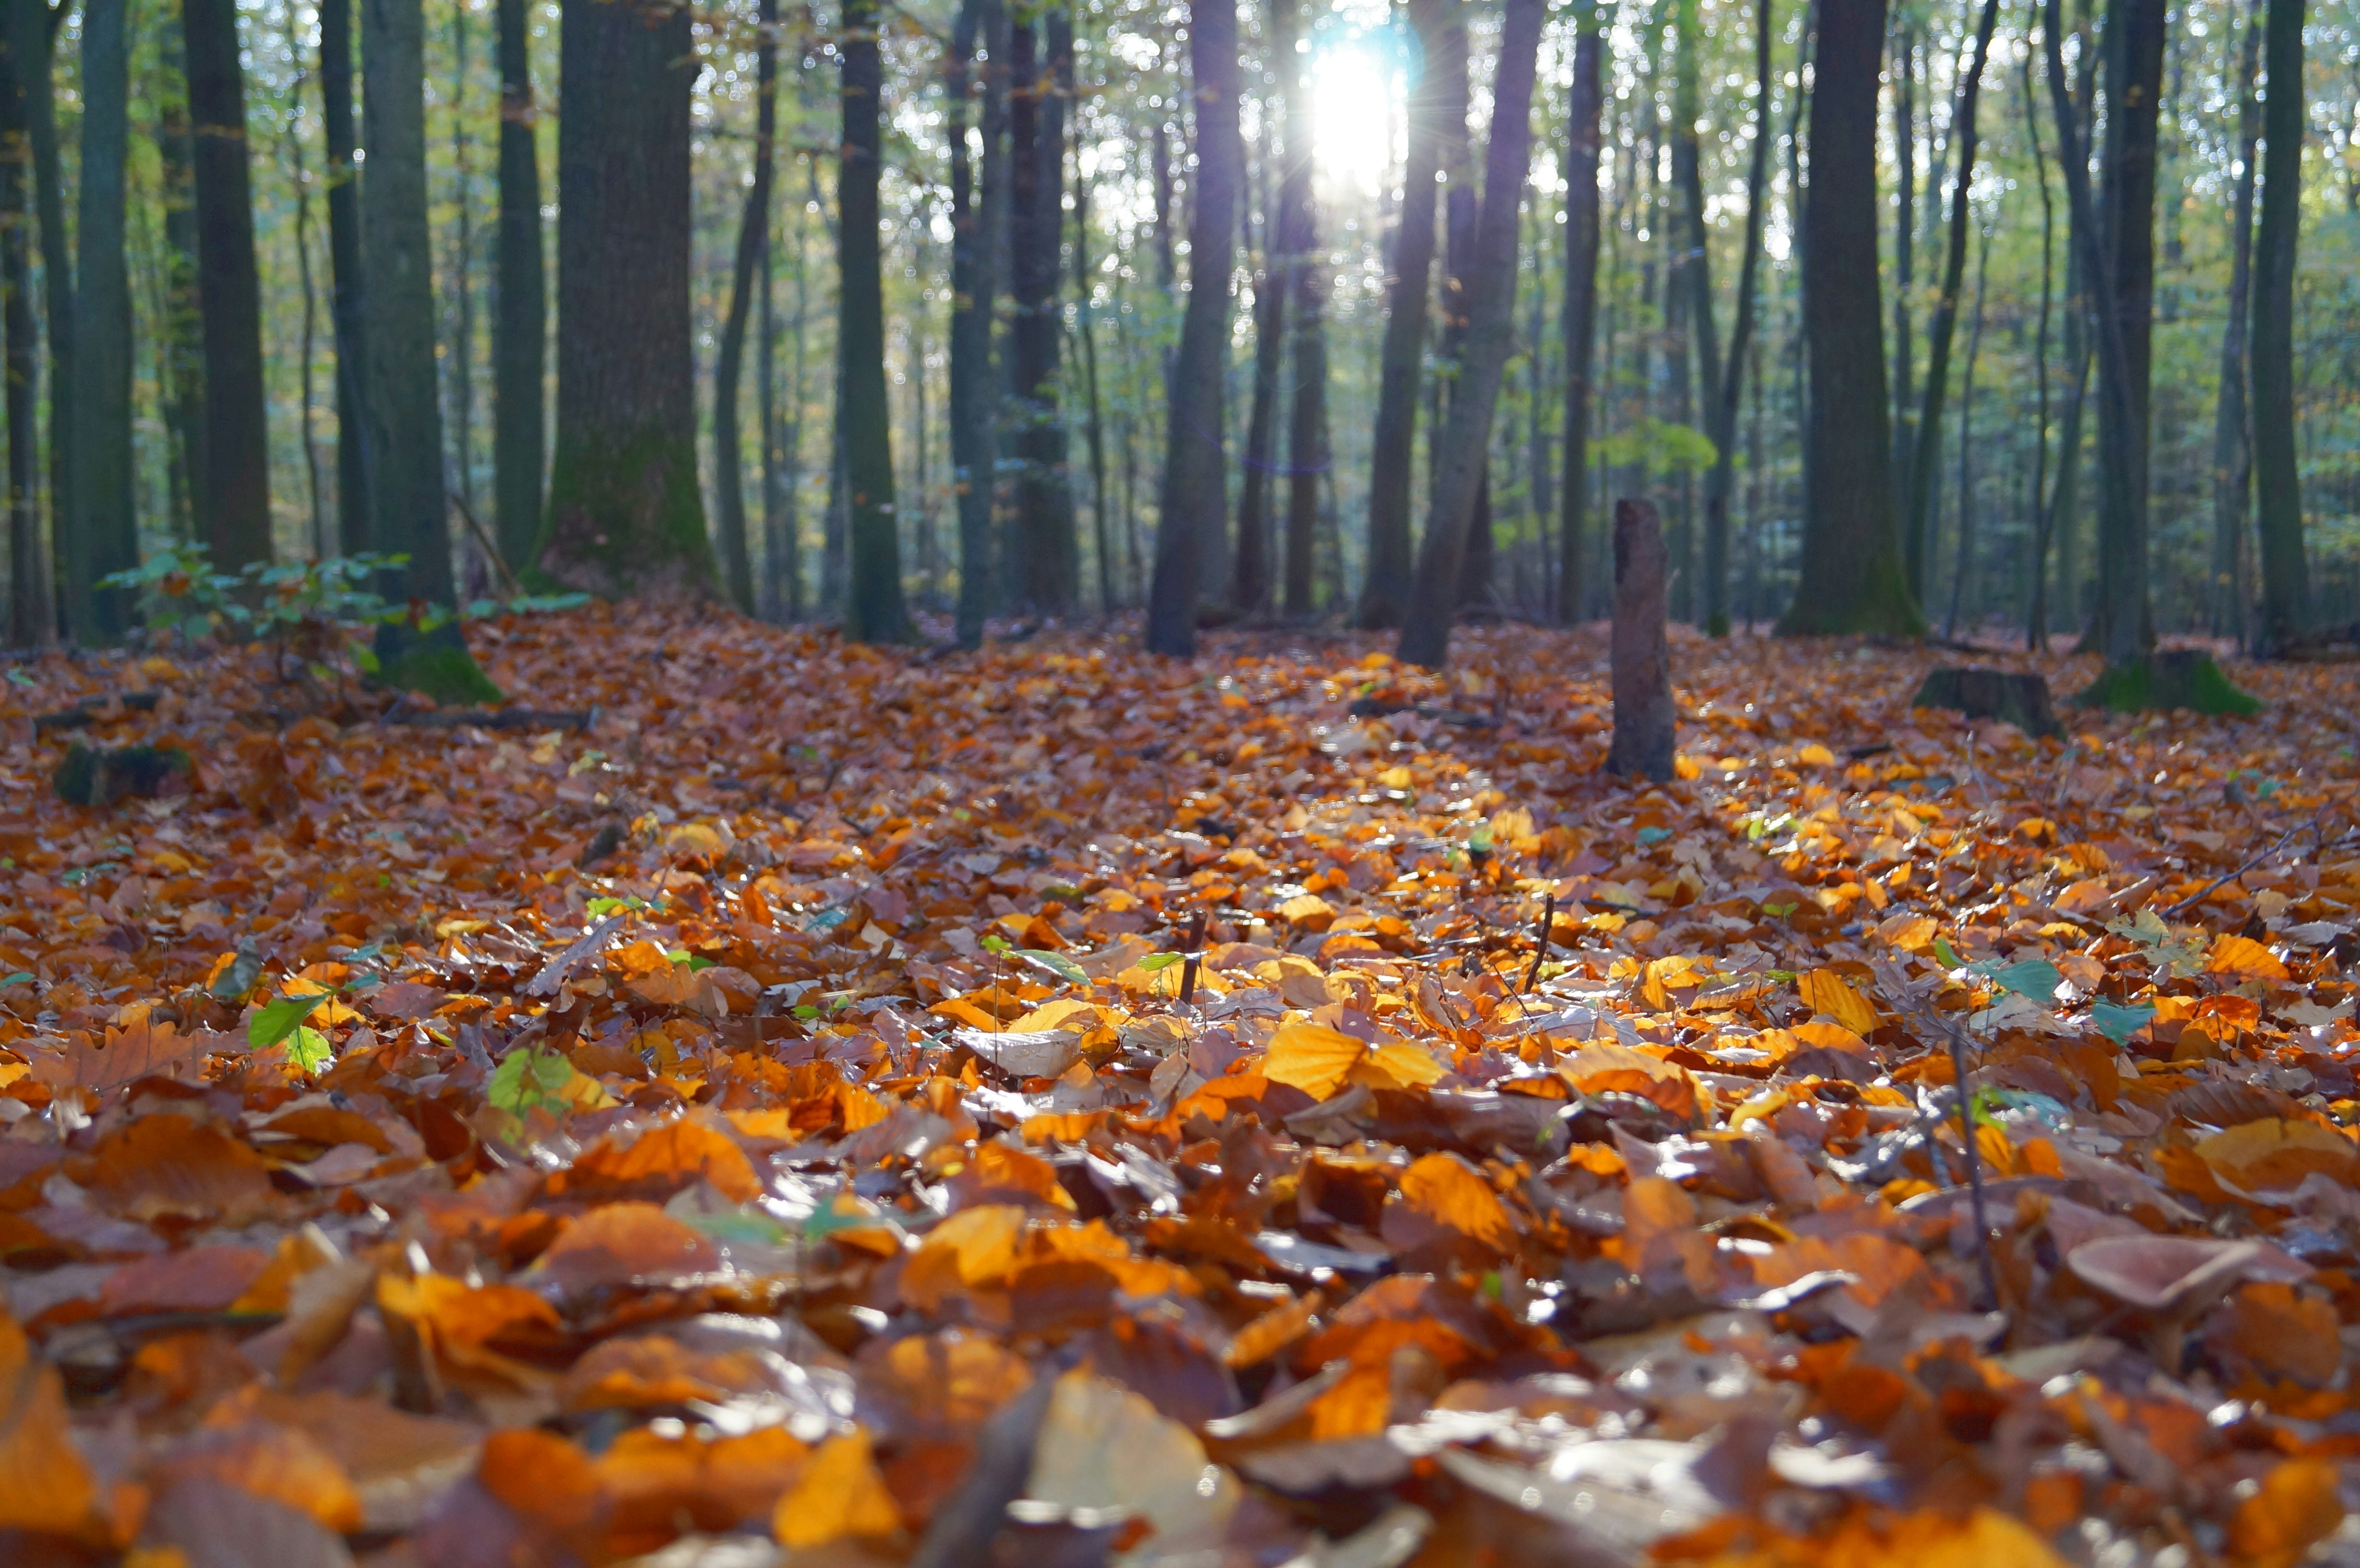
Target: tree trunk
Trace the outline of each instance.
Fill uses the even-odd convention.
[[[454,599],[447,519],[449,512],[435,349],[433,282],[425,163],[422,0],[361,0],[364,144],[368,155],[361,187],[362,227],[372,269],[365,303],[371,382],[368,397],[373,456],[371,511],[377,548],[409,554],[401,592],[409,598],[446,604]]]
[[[794,215],[793,277],[795,290],[794,340],[789,373],[790,396],[778,436],[780,474],[774,489],[778,508],[770,540],[769,567],[775,580],[774,601],[779,615],[790,625],[803,618],[806,605],[801,552],[800,506],[803,475],[803,436],[806,386],[807,326],[809,311],[806,231],[802,212]]]
[[[259,282],[255,246],[242,72],[235,0],[182,0],[198,222],[198,256],[205,369],[207,535],[215,569],[231,572],[273,559],[266,402],[260,329]]]
[[[1470,63],[1464,3],[1452,5],[1446,15],[1443,51],[1442,162],[1444,276],[1440,290],[1441,326],[1434,349],[1438,374],[1429,389],[1435,405],[1428,433],[1430,488],[1439,483],[1444,465],[1441,456],[1448,413],[1457,396],[1467,338],[1480,201],[1474,182],[1474,158],[1469,126],[1471,105]],[[1461,559],[1457,603],[1461,609],[1489,604],[1494,560],[1489,483],[1491,466],[1487,450]]]
[[[1713,636],[1724,635],[1728,629],[1727,590],[1730,506],[1743,376],[1754,327],[1756,283],[1765,213],[1772,82],[1772,39],[1769,5],[1756,5],[1755,39],[1757,93],[1754,112],[1754,136],[1747,178],[1748,204],[1732,333],[1726,358],[1721,361],[1717,387],[1709,387],[1715,459],[1707,485],[1704,549],[1703,623]],[[1693,242],[1700,258],[1705,253],[1707,237],[1703,218],[1700,180],[1692,156],[1688,164]],[[1709,285],[1699,261],[1695,294],[1697,314],[1710,342],[1711,305]]]
[[[1437,227],[1436,178],[1442,158],[1447,69],[1442,60],[1446,0],[1409,0],[1408,14],[1423,63],[1410,90],[1403,198],[1390,269],[1389,310],[1382,343],[1379,400],[1373,430],[1366,575],[1355,622],[1366,629],[1399,627],[1410,599],[1413,563],[1411,520],[1413,469]]]
[[[48,345],[49,425],[48,443],[50,531],[53,552],[65,558],[51,564],[70,572],[81,546],[73,538],[76,512],[72,504],[74,389],[77,357],[74,352],[74,278],[65,215],[53,81],[55,37],[67,8],[34,0],[16,0],[9,5],[6,26],[13,60],[22,62],[17,83],[23,97],[40,245]],[[78,636],[77,628],[67,625],[62,631]]]
[[[1111,525],[1094,305],[1094,281],[1088,250],[1088,182],[1082,178],[1076,147],[1072,185],[1075,211],[1073,245],[1077,327],[1087,406],[1086,429],[1092,478],[1092,520],[1101,614],[1111,615],[1117,606]]]
[[[2253,458],[2247,412],[2247,353],[2257,151],[2262,125],[2256,81],[2264,27],[2265,0],[2256,0],[2245,28],[2239,86],[2239,170],[2232,210],[2232,265],[2227,313],[2221,350],[2212,463],[2214,532],[2212,543],[2212,628],[2214,634],[2245,639],[2247,613],[2245,538],[2250,514]]]
[[[0,31],[0,341],[5,343],[5,405],[7,442],[7,507],[11,595],[9,633],[16,647],[38,648],[53,637],[51,572],[40,528],[36,424],[37,334],[31,305],[30,218],[27,176],[30,162],[27,92],[15,71],[17,38],[13,32]]]
[[[475,344],[473,277],[475,242],[473,233],[474,198],[468,114],[465,98],[471,36],[469,5],[454,5],[451,12],[452,76],[448,103],[451,110],[453,231],[449,279],[453,295],[452,336],[444,355],[453,445],[447,466],[453,490],[472,516],[475,507],[473,446],[475,394],[474,362]],[[471,561],[477,552],[470,547],[465,553]]]
[[[1890,466],[1891,444],[1877,266],[1874,130],[1885,0],[1819,0],[1816,78],[1809,108],[1810,184],[1802,221],[1805,327],[1810,381],[1804,454],[1808,479],[1800,582],[1780,629],[1786,634],[1870,633],[1916,637],[1926,628],[1901,560]]]
[[[1288,493],[1284,569],[1284,612],[1291,618],[1306,618],[1313,613],[1315,542],[1321,485],[1330,472],[1327,384],[1328,374],[1324,317],[1334,278],[1319,244],[1313,183],[1316,133],[1310,80],[1312,57],[1294,45],[1299,34],[1299,0],[1274,0],[1274,19],[1281,24],[1279,57],[1286,128],[1286,149],[1279,199],[1279,234],[1292,301],[1293,396],[1288,444]]]
[[[1565,395],[1557,619],[1567,626],[1580,620],[1588,551],[1589,441],[1596,343],[1598,262],[1601,242],[1599,169],[1601,112],[1603,107],[1601,22],[1594,7],[1584,13],[1575,44],[1566,163],[1568,206],[1565,297],[1562,319]]]
[[[1464,550],[1489,463],[1491,422],[1505,361],[1513,345],[1519,208],[1528,170],[1531,137],[1530,111],[1538,43],[1546,12],[1543,0],[1506,0],[1493,95],[1494,110],[1485,169],[1483,202],[1467,276],[1466,333],[1448,421],[1437,453],[1442,461],[1397,655],[1406,661],[1438,670],[1447,659],[1449,630],[1461,589]]]
[[[1695,127],[1700,110],[1696,35],[1701,29],[1695,0],[1682,0],[1675,11],[1677,28],[1672,146],[1674,180],[1685,225],[1676,220],[1666,224],[1668,236],[1685,227],[1687,243],[1672,271],[1693,348],[1698,397],[1702,402],[1702,423],[1709,437],[1718,429],[1720,395],[1724,374],[1712,298],[1710,248],[1705,219],[1699,145]],[[1699,593],[1699,554],[1693,517],[1694,473],[1684,470],[1680,476],[1679,545],[1677,557],[1682,618],[1696,624],[1708,622],[1707,602],[1714,595],[1710,583]],[[1682,354],[1676,380],[1679,404],[1674,418],[1685,425],[1698,422],[1688,407],[1688,357]],[[1710,484],[1708,480],[1708,526],[1710,529]]]
[[[884,341],[879,195],[883,79],[876,0],[847,0],[842,41],[842,136],[838,179],[839,226],[839,362],[841,380],[843,462],[849,505],[847,522],[848,572],[844,630],[848,640],[869,643],[900,643],[912,635],[901,582]]]
[[[561,30],[561,72],[567,99],[595,111],[563,115],[560,128],[557,427],[538,568],[557,585],[618,598],[702,599],[711,592],[714,572],[697,476],[691,307],[691,90],[697,71],[687,8],[644,11],[609,0],[565,0]]]
[[[2103,246],[2098,272],[2106,287],[2098,302],[2102,333],[2101,382],[2112,373],[2115,388],[2100,401],[2102,502],[2098,562],[2100,579],[2096,646],[2114,669],[2139,663],[2153,641],[2147,592],[2150,339],[2154,279],[2153,224],[2158,106],[2168,0],[2113,0],[2105,28],[2106,87],[2110,107],[2107,118],[2103,212],[2089,231]]]
[[[1971,215],[1971,192],[1978,147],[1977,117],[1981,82],[1997,17],[1999,0],[1983,0],[1970,65],[1960,83],[1950,130],[1956,160],[1944,274],[1929,329],[1929,354],[1904,502],[1905,562],[1913,588],[1922,592],[1927,587],[1934,489],[1934,470],[1939,457],[1941,419],[1948,387],[1948,371],[1964,275]]]
[[[1956,637],[1967,579],[1972,568],[1976,510],[1972,504],[1972,422],[1976,370],[1984,320],[1984,306],[1991,238],[1986,230],[1979,253],[1976,292],[1962,379],[1959,463],[1959,524],[1953,579],[1943,634],[1946,640]]]
[[[730,299],[716,353],[713,415],[719,558],[727,595],[742,614],[754,612],[753,576],[747,527],[738,410],[747,330],[758,267],[765,256],[774,167],[776,116],[776,0],[759,0],[758,103],[753,168],[737,242]]]
[[[1188,658],[1196,652],[1196,614],[1206,540],[1221,529],[1226,514],[1222,380],[1229,330],[1230,286],[1243,159],[1239,130],[1238,36],[1235,0],[1191,0],[1190,49],[1197,164],[1190,219],[1190,285],[1167,397],[1166,460],[1144,646],[1157,654]]]
[[[2048,563],[2051,536],[2051,516],[2047,504],[2047,464],[2049,452],[2049,347],[2052,309],[2054,212],[2038,131],[2038,114],[2032,77],[2035,46],[2028,40],[2022,69],[2025,122],[2042,213],[2042,248],[2040,301],[2035,341],[2035,382],[2036,395],[2035,462],[2031,485],[2029,583],[2027,620],[2027,651],[2047,651]]]
[[[370,517],[371,477],[366,310],[354,104],[353,0],[319,0],[322,89],[327,163],[327,197],[332,271],[332,314],[337,365],[339,542],[347,553],[367,552],[381,547]]]
[[[956,637],[963,648],[979,647],[991,604],[994,481],[996,456],[991,339],[999,227],[1004,204],[993,180],[1002,161],[995,147],[1003,114],[1007,22],[997,0],[963,0],[956,26],[947,71],[953,243],[953,310],[950,332],[950,431],[959,523],[961,582],[956,609]],[[978,196],[966,129],[971,65],[979,36],[988,52],[982,81],[983,188]]]
[[[2304,7],[2300,0],[2268,0],[2266,42],[2265,163],[2253,288],[2252,347],[2254,458],[2262,586],[2261,647],[2280,653],[2307,629],[2309,608],[2296,435],[2298,413],[2294,393],[2293,314],[2304,115],[2302,82]]]
[[[116,642],[128,628],[132,609],[124,591],[99,589],[99,579],[139,565],[133,489],[137,475],[132,445],[132,308],[126,250],[126,165],[128,144],[128,43],[125,0],[84,0],[81,45],[82,91],[78,227],[80,260],[76,291],[73,477],[70,485],[74,509],[69,541],[70,619],[78,640],[89,645]]]
[[[1916,203],[1918,186],[1917,37],[1906,24],[1896,28],[1893,41],[1893,119],[1896,173],[1893,250],[1895,284],[1892,407],[1894,426],[1892,480],[1898,498],[1907,496],[1913,455],[1913,384],[1915,341],[1912,312],[1915,276]],[[1911,552],[1914,543],[1905,538],[1905,568],[1914,593],[1923,593],[1924,585],[1919,559]],[[1906,515],[1906,498],[1898,502]]]
[[[499,210],[497,254],[497,311],[494,326],[494,452],[496,522],[500,549],[513,569],[529,562],[541,526],[546,314],[541,191],[536,142],[537,109],[530,66],[525,0],[497,0],[498,58],[502,91],[498,150]]]
[[[1070,72],[1071,27],[1066,10],[1044,10],[1032,26],[1016,26],[1011,66],[1024,76],[1011,88],[1010,127],[1011,172],[1009,246],[1011,303],[1010,385],[1014,452],[1019,459],[1011,583],[1016,603],[1032,613],[1059,615],[1072,610],[1078,588],[1078,551],[1070,487],[1066,476],[1067,439],[1059,394],[1059,343],[1062,320],[1062,206],[1065,106],[1057,79]]]
[[[1241,476],[1232,595],[1236,607],[1249,616],[1266,613],[1272,594],[1271,475],[1273,468],[1280,374],[1284,344],[1285,290],[1275,202],[1265,199],[1262,207],[1262,254],[1254,284],[1254,355],[1251,408]],[[1266,117],[1261,189],[1268,193],[1271,169],[1285,158],[1274,131],[1273,117]]]
[[[1663,783],[1672,779],[1676,769],[1676,713],[1668,678],[1666,551],[1656,507],[1644,500],[1622,499],[1615,504],[1613,537],[1614,595],[1611,653],[1613,728],[1605,770],[1612,776]]]
[[[333,553],[330,545],[323,480],[314,432],[315,382],[314,376],[317,338],[317,295],[311,247],[311,186],[298,116],[287,115],[283,126],[296,204],[294,239],[302,306],[299,359],[299,434],[311,510],[312,555],[321,560]],[[309,71],[303,63],[302,40],[294,7],[285,10],[289,57],[294,63],[290,95],[299,105]]]

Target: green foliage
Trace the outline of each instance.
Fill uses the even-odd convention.
[[[219,634],[227,626],[250,620],[249,612],[233,597],[239,583],[235,577],[213,571],[208,549],[201,544],[177,545],[149,555],[137,568],[107,575],[98,586],[133,592],[135,610],[142,624],[154,633],[174,635],[185,641]]]
[[[528,1047],[511,1051],[497,1063],[486,1091],[486,1099],[493,1107],[520,1118],[535,1108],[561,1116],[570,1105],[561,1093],[573,1080],[574,1070],[572,1062],[559,1051]]]
[[[1651,477],[1707,472],[1718,459],[1718,450],[1709,436],[1690,426],[1650,416],[1596,442],[1594,448],[1599,462],[1617,467],[1642,465]]]
[[[2131,663],[2110,666],[2090,686],[2070,699],[2074,706],[2127,713],[2186,709],[2209,716],[2250,716],[2262,711],[2260,701],[2234,685],[2210,655],[2186,650],[2153,654]]]
[[[307,996],[280,997],[257,1009],[249,1020],[247,1031],[250,1048],[257,1051],[269,1049],[292,1034],[330,997],[326,993]]]

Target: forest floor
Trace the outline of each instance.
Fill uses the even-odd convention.
[[[1660,789],[1609,781],[1603,632],[1462,631],[1448,680],[1391,666],[1375,638],[1225,632],[1187,665],[1076,634],[939,657],[870,651],[723,617],[592,610],[473,626],[484,666],[519,705],[594,710],[586,732],[386,724],[383,696],[282,685],[264,653],[43,660],[0,692],[0,1560],[163,1564],[824,1563],[1568,1563],[2276,1565],[2360,1554],[2360,1171],[2353,964],[2360,956],[2359,673],[2237,665],[2258,719],[2067,716],[2062,742],[1906,706],[1937,653],[1674,634],[1683,778]],[[182,793],[92,811],[51,795],[68,744],[169,740],[195,758]],[[35,716],[139,690],[156,703],[35,731]],[[2038,662],[2064,695],[2096,671],[2063,657]],[[1967,1061],[1971,1143],[1951,1085]]]

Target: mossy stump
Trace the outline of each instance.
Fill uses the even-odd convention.
[[[169,794],[185,793],[194,779],[194,759],[184,748],[147,746],[95,747],[76,742],[52,775],[52,788],[58,798],[69,804],[103,809],[129,799],[157,799]]]
[[[2029,735],[2038,737],[2061,735],[2062,728],[2055,715],[2050,691],[2045,677],[2031,673],[2021,674],[1981,667],[1945,667],[1929,671],[1910,703],[1910,707],[1954,711],[1972,719],[1994,719],[2011,723]]]
[[[407,620],[379,626],[373,648],[377,667],[371,681],[380,687],[418,693],[441,705],[504,702],[506,696],[485,674],[468,648],[457,621],[446,621],[422,632]]]
[[[2249,716],[2262,711],[2262,702],[2233,684],[2212,656],[2201,649],[2154,650],[2137,662],[2109,667],[2096,681],[2071,699],[2073,706],[2119,712],[2151,712],[2186,709],[2205,715]]]

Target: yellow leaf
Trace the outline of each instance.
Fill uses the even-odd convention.
[[[1504,1254],[1515,1248],[1518,1235],[1506,1207],[1482,1175],[1459,1157],[1448,1153],[1432,1153],[1415,1160],[1404,1174],[1400,1185],[1401,1196],[1411,1207],[1430,1219]]]
[[[90,1521],[96,1495],[93,1483],[68,1434],[68,1417],[61,1380],[54,1367],[34,1357],[27,1338],[14,1318],[0,1310],[0,1530],[70,1535]]]
[[[1797,764],[1816,767],[1832,766],[1836,760],[1835,753],[1822,744],[1815,742],[1805,746],[1797,754]]]
[[[1281,1026],[1271,1040],[1262,1066],[1262,1074],[1272,1081],[1290,1084],[1322,1101],[1333,1095],[1368,1051],[1360,1039],[1324,1026],[1296,1020]]]
[[[1323,931],[1334,920],[1337,911],[1328,901],[1316,894],[1306,893],[1286,900],[1279,909],[1280,917],[1290,924],[1314,931]]]
[[[2287,1568],[2304,1558],[2311,1546],[2337,1530],[2344,1519],[2336,1465],[2329,1460],[2298,1457],[2277,1465],[2255,1492],[2241,1501],[2229,1524],[2228,1543],[2236,1559],[2253,1568]]]
[[[773,1512],[772,1531],[781,1544],[795,1551],[820,1547],[848,1537],[871,1538],[894,1534],[901,1527],[900,1514],[875,1465],[870,1438],[864,1428],[829,1439],[810,1456],[792,1485],[780,1498]]]
[[[2360,1151],[2350,1138],[2317,1123],[2296,1119],[2260,1118],[2233,1127],[2198,1141],[2194,1151],[2220,1176],[2245,1192],[2274,1192],[2295,1188],[2309,1174],[2317,1171],[2348,1181],[2360,1160]]]
[[[1803,1000],[1816,1014],[1824,1014],[1855,1034],[1866,1036],[1879,1026],[1875,1008],[1839,974],[1827,968],[1811,970],[1797,981],[1797,989]]]
[[[901,1289],[904,1301],[923,1311],[933,1311],[952,1290],[994,1283],[1005,1278],[1014,1264],[1017,1245],[1024,1230],[1027,1216],[1023,1208],[1008,1204],[993,1204],[960,1211],[932,1229],[903,1268]]]
[[[1426,1051],[1415,1045],[1397,1041],[1380,1046],[1370,1051],[1366,1059],[1367,1065],[1379,1069],[1405,1087],[1428,1088],[1445,1075],[1448,1069]]]
[[[2236,934],[2224,933],[2216,938],[2208,956],[2205,967],[2208,973],[2232,975],[2243,979],[2286,981],[2289,975],[2283,964],[2260,942]]]

